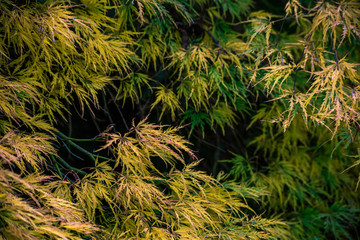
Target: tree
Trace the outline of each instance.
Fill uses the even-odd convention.
[[[0,110],[2,114],[0,121],[0,182],[1,186],[0,225],[2,239],[149,239],[321,239],[358,237],[359,200],[355,191],[357,172],[352,157],[358,157],[359,106],[359,40],[360,36],[359,5],[356,1],[329,2],[325,1],[287,1],[286,5],[262,10],[267,1],[218,0],[214,1],[158,0],[78,0],[19,1],[0,0],[0,31]],[[201,162],[191,149],[199,150],[198,156],[207,158]]]

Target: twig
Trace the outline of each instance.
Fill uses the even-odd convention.
[[[72,122],[71,113],[69,110],[68,117],[68,136],[71,137],[72,135]],[[67,109],[70,110],[70,106],[68,102],[66,102]],[[69,158],[71,154],[71,151],[69,151],[68,156]],[[71,150],[70,148],[69,150]]]
[[[55,156],[51,154],[50,156],[52,160],[53,160],[60,175],[62,177],[63,175],[58,166],[58,160],[62,166],[63,165],[66,168],[75,172],[84,176],[87,174],[87,173],[77,168],[73,167],[70,165],[63,159],[59,156]]]
[[[97,122],[96,123],[96,118],[92,111],[88,105],[85,106],[87,106],[89,111],[90,111],[90,115],[93,122],[99,134],[102,132]]]
[[[115,98],[111,91],[105,87],[106,89],[109,93],[113,102],[114,103],[116,108],[120,115],[124,124],[124,125],[128,131],[130,129],[127,123],[126,122],[125,118],[121,110],[118,106],[115,101]]]
[[[359,132],[360,128],[360,127],[358,124],[356,132],[352,140],[352,142],[354,142]]]
[[[59,131],[55,133],[66,141],[72,146],[74,147],[81,152],[82,152],[87,155],[95,162],[96,162],[96,160],[93,155],[93,154],[89,152],[75,143],[71,140],[65,135]]]
[[[214,162],[212,170],[212,172],[213,175],[214,177],[217,171],[218,163],[220,156],[220,152],[219,148],[220,150],[219,144],[220,146],[220,138],[218,134],[216,134],[216,142],[218,147],[217,147],[215,152],[214,155]]]
[[[286,16],[282,19],[282,23],[280,29],[278,33],[277,40],[275,46],[275,48],[277,48],[279,43],[281,33],[282,33],[283,28],[285,21],[287,18],[287,16]]]
[[[109,112],[106,99],[105,94],[103,91],[102,95],[104,104],[104,108],[102,108],[103,111],[108,118],[110,122],[114,127],[113,128],[116,133],[116,131],[115,124]]]
[[[338,71],[339,69],[339,58],[338,53],[334,46],[333,39],[331,36],[331,34],[330,32],[329,39],[331,43],[331,46],[333,53],[336,64],[336,67]]]
[[[84,159],[72,152],[72,151],[68,145],[64,142],[64,139],[61,139],[64,145],[64,146],[67,150],[69,154],[69,159],[71,155],[77,158],[82,161],[84,161]],[[59,135],[58,138],[60,138]]]
[[[215,62],[217,61],[220,54],[221,49],[222,50],[226,52],[222,47],[217,39],[212,35],[210,31],[204,28],[200,22],[196,21],[194,23],[200,26],[200,28],[206,32],[212,39],[217,47],[219,48],[218,51],[217,55],[216,56]]]
[[[309,43],[312,33],[313,32],[309,33],[308,37],[306,41],[306,44],[299,59],[298,60],[295,64],[296,64],[295,67],[296,67],[295,72],[294,80],[293,85],[292,97],[295,98],[295,92],[297,76],[298,72],[300,68],[298,65],[299,65],[299,64],[302,60],[304,56],[305,52],[305,50],[307,46]]]
[[[57,161],[56,161],[54,156],[52,155],[50,155],[51,158],[53,162],[60,177],[63,178],[63,175],[58,165]]]
[[[71,137],[72,135],[72,120],[71,113],[69,110],[68,117],[68,136]],[[67,101],[66,106],[67,104],[67,109],[71,108],[70,107],[69,103]]]
[[[99,137],[87,139],[82,139],[74,138],[66,136],[66,139],[69,140],[77,142],[90,142],[94,141],[103,140],[103,137]]]
[[[297,68],[295,71],[295,74],[293,84],[292,97],[295,98],[295,93],[296,83],[298,70]]]
[[[200,22],[196,21],[194,21],[193,24],[198,24],[196,25],[200,26],[200,28],[206,32],[212,39],[217,47],[221,48],[221,46],[216,38],[211,34],[209,30],[205,29]]]
[[[222,50],[226,52],[226,50],[222,48],[222,47],[219,42],[212,34],[209,30],[205,29],[199,21],[193,21],[189,23],[189,26],[193,25],[197,25],[204,31],[209,35],[215,44],[219,49],[216,57],[215,62],[217,61],[220,54],[221,49]],[[176,25],[183,27],[187,27],[186,26],[184,23],[180,22],[176,22]],[[188,39],[188,35],[186,39],[187,41]],[[188,34],[185,31],[186,35]],[[182,32],[184,31],[182,30],[181,30]],[[183,40],[184,42],[184,39]],[[186,45],[187,47],[187,44]]]
[[[208,142],[205,140],[195,135],[194,134],[195,138],[196,138],[203,143],[205,143],[205,144],[210,146],[213,147],[218,150],[226,153],[227,152],[223,149],[209,142]]]
[[[105,157],[95,154],[92,153],[88,151],[72,141],[71,138],[68,137],[59,131],[54,133],[57,135],[58,135],[58,137],[62,138],[66,141],[72,146],[81,152],[82,152],[88,156],[95,162],[96,162],[96,158],[98,158],[110,161],[114,161],[115,160]],[[77,140],[79,140],[78,138]]]

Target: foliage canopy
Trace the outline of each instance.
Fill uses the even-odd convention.
[[[360,4],[354,0],[336,2],[328,1],[288,0],[284,6],[272,6],[270,1],[232,0],[36,0],[0,0],[0,239],[329,239],[358,238],[360,204],[357,192],[358,162],[353,159],[359,157],[360,83],[359,67],[360,19]]]

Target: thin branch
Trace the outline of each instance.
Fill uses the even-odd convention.
[[[352,142],[354,142],[359,132],[360,128],[360,126],[357,126],[357,129],[355,134],[352,140]]]
[[[336,64],[337,71],[338,69],[339,71],[339,58],[337,50],[336,51],[333,41],[333,39],[330,32],[329,37],[329,38],[331,45],[331,46],[333,53]]]
[[[199,21],[195,21],[192,23],[197,25],[209,35],[212,39],[217,47],[221,48],[221,45],[220,45],[218,40],[213,36],[209,30],[205,29]]]
[[[66,162],[66,161],[59,156],[55,156],[51,154],[50,156],[52,160],[55,164],[60,176],[63,177],[63,173],[60,170],[58,164],[61,164],[63,167],[73,171],[84,176],[87,174],[87,173],[77,168],[73,167]]]
[[[70,158],[71,155],[77,158],[82,161],[84,161],[84,159],[72,152],[71,148],[64,142],[64,139],[61,139],[63,143],[64,147],[65,147],[69,154],[68,157]],[[58,138],[60,138],[59,135]]]
[[[103,140],[103,137],[99,137],[99,136],[94,138],[86,139],[82,139],[74,138],[66,136],[66,139],[69,140],[77,142],[90,142],[94,141]]]
[[[114,127],[113,128],[116,133],[116,131],[115,124],[112,118],[108,108],[106,99],[104,91],[102,94],[104,105],[104,107],[102,109],[104,113],[108,118],[110,122]]]
[[[99,134],[102,132],[100,127],[99,126],[96,120],[95,114],[94,116],[93,113],[88,105],[86,105],[88,108],[89,109],[91,118]]]
[[[111,91],[105,87],[107,91],[108,91],[115,106],[121,117],[125,127],[126,127],[127,131],[128,130],[130,129],[121,110],[116,103],[115,98]]]
[[[62,133],[58,131],[57,133],[56,131],[56,135],[57,135],[62,138],[72,146],[81,152],[82,152],[87,155],[95,162],[96,162],[96,158],[95,160],[94,155],[78,145],[71,140],[67,136]]]
[[[214,161],[212,171],[213,176],[215,176],[215,175],[217,171],[219,158],[220,158],[220,146],[219,148],[220,142],[220,138],[218,134],[216,134],[216,142],[217,146],[216,150],[214,154]]]
[[[195,135],[194,136],[194,137],[201,141],[203,143],[204,143],[209,146],[213,147],[218,150],[226,153],[228,151],[226,151],[218,146],[215,145]]]
[[[296,70],[295,73],[293,84],[292,97],[295,98],[295,95],[296,83],[298,70]]]
[[[55,157],[52,155],[50,155],[51,158],[53,162],[58,173],[61,178],[63,178],[63,175],[56,160],[55,161]]]
[[[298,72],[300,69],[299,64],[303,59],[305,52],[305,50],[307,46],[309,43],[310,39],[312,35],[312,31],[311,34],[310,32],[307,38],[306,43],[303,50],[301,55],[297,62],[296,61],[295,65],[296,63],[295,68],[296,66],[294,79],[293,86],[292,97],[295,98],[295,92],[297,76]]]
[[[72,135],[72,119],[71,115],[69,102],[66,102],[66,106],[69,111],[68,114],[68,136],[71,137]],[[68,157],[72,156],[71,155],[71,151],[69,151]],[[70,148],[69,150],[71,150]]]
[[[222,47],[217,39],[212,35],[210,31],[204,28],[200,22],[196,21],[193,23],[196,24],[211,37],[215,44],[219,49],[218,48],[218,52],[216,56],[215,62],[217,61],[220,54],[221,49],[222,50],[226,52]]]
[[[204,28],[202,24],[198,21],[194,21],[189,23],[189,26],[193,25],[197,25],[205,32],[209,35],[215,44],[219,49],[216,57],[215,62],[217,61],[221,50],[226,52],[226,50],[222,48],[222,47],[219,42],[213,35],[210,31]],[[176,24],[177,26],[186,27],[186,25],[184,23],[180,22],[176,22]],[[188,39],[189,38],[185,39],[188,40]]]
[[[65,135],[59,131],[54,133],[59,137],[63,139],[76,149],[90,157],[94,162],[96,162],[96,158],[99,158],[105,160],[114,162],[114,160],[109,158],[105,157],[95,154],[92,153],[88,151],[72,141],[73,138],[70,138]],[[78,138],[77,140],[79,140]]]
[[[287,16],[286,16],[282,19],[282,23],[280,29],[278,33],[277,40],[275,44],[275,48],[277,48],[279,43],[281,32],[282,34],[283,27],[285,22],[287,18]]]

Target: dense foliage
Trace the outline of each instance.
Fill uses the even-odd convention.
[[[360,200],[356,191],[359,177],[360,83],[359,67],[360,49],[360,5],[357,1],[293,0],[279,2],[242,0],[25,0],[0,0],[0,239],[356,239],[360,237],[359,228]]]

